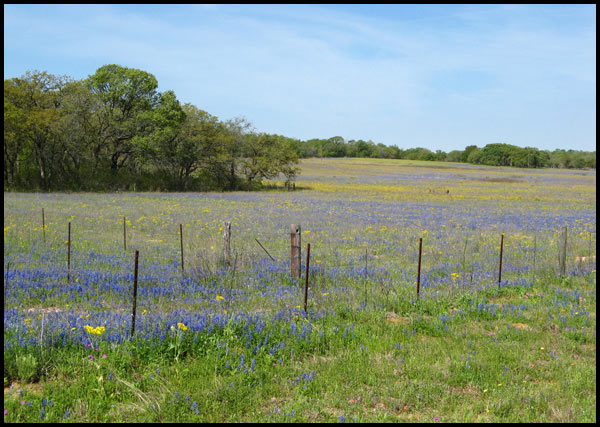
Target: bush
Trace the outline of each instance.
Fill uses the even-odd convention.
[[[34,381],[38,376],[38,364],[36,358],[31,354],[27,354],[25,355],[17,355],[16,360],[17,370],[19,378],[23,383]]]

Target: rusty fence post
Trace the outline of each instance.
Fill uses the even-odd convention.
[[[419,249],[418,262],[417,281],[417,298],[419,298],[420,292],[420,276],[421,266],[422,246],[422,238],[420,238],[419,241]]]
[[[290,230],[291,248],[291,276],[294,278],[300,278],[301,272],[301,226],[297,225],[291,224]]]
[[[305,314],[307,311],[307,296],[308,292],[309,272],[310,248],[310,244],[311,243],[307,244],[306,267],[305,278],[305,282],[304,303],[304,308]]]
[[[368,248],[365,248],[365,275],[364,294],[364,305],[366,308],[368,294],[367,296],[368,290]]]
[[[10,266],[10,262],[8,262],[7,266],[6,279],[4,283],[4,309],[6,309],[7,293],[8,288],[9,290],[9,276]]]
[[[69,284],[70,280],[70,262],[71,242],[71,224],[69,221],[68,226],[68,251],[67,268],[68,266],[67,281]]]
[[[504,235],[502,232],[501,239],[500,253],[499,260],[499,269],[498,284],[499,289],[500,287],[501,280],[502,274],[502,265],[503,249],[503,245]]]
[[[181,258],[181,263],[182,277],[184,274],[184,260],[183,245],[182,228],[182,224],[180,224],[180,240]]]
[[[134,274],[133,295],[132,315],[131,332],[131,337],[133,337],[135,329],[136,307],[137,293],[138,271],[138,263],[139,251],[136,249],[135,254]]]

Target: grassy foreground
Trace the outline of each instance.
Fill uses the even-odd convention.
[[[210,194],[4,194],[4,255],[5,297],[4,320],[4,422],[393,422],[596,422],[596,261],[575,262],[574,257],[595,255],[595,172],[534,171],[441,164],[434,167],[407,162],[326,159],[304,161],[297,192]],[[303,282],[289,279],[289,223],[302,223],[302,244],[311,243],[308,314],[302,310]],[[141,258],[135,336],[130,337],[132,254],[137,248]],[[235,268],[224,268],[221,253],[222,221],[233,221]],[[557,269],[558,237],[562,226],[569,226],[568,270],[562,278]],[[417,238],[425,239],[420,299],[415,296]],[[66,281],[66,222],[74,224],[71,280]],[[503,281],[497,286],[499,235],[505,233]],[[181,275],[178,223],[183,223],[186,272]],[[127,251],[122,248],[123,216],[128,230]],[[40,208],[46,208],[46,230],[40,228]],[[267,247],[274,261],[253,241],[256,237]]]

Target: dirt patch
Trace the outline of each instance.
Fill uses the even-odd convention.
[[[496,182],[509,183],[522,182],[522,180],[515,177],[502,177],[496,178],[486,177],[484,178],[480,178],[474,179],[478,181],[491,182]]]
[[[448,392],[454,395],[469,395],[473,396],[478,394],[479,393],[478,389],[477,389],[471,385],[468,385],[464,387],[448,386]]]
[[[407,317],[400,316],[393,312],[387,312],[386,315],[386,321],[388,321],[395,324],[400,324],[407,325],[411,323],[411,318]]]
[[[12,390],[11,398],[19,399],[19,395],[18,390],[21,389],[24,393],[28,393],[41,396],[43,393],[43,385],[40,383],[22,384],[18,382],[14,382],[10,385],[12,385]],[[4,391],[5,399],[10,391],[10,387],[5,387]]]
[[[532,329],[529,325],[521,323],[513,323],[512,326],[517,328],[526,330],[530,330]]]

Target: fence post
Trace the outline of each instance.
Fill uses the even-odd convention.
[[[498,287],[500,288],[501,279],[502,273],[502,264],[503,246],[504,234],[502,234],[501,237],[500,255],[499,260],[499,268]]]
[[[133,337],[135,328],[136,308],[137,293],[138,271],[138,262],[139,252],[137,249],[135,252],[134,276],[133,299],[132,314],[131,333],[131,337]]]
[[[43,242],[46,243],[45,234],[45,219],[44,208],[42,208],[42,222],[43,238]]]
[[[291,276],[294,278],[299,278],[301,273],[301,226],[297,225],[291,224],[290,230],[291,244]]]
[[[8,262],[7,266],[6,279],[4,283],[4,309],[6,309],[7,294],[7,290],[9,285],[9,277],[8,279],[10,268],[10,262]]]
[[[70,280],[70,258],[71,238],[71,224],[69,221],[68,226],[68,261],[67,259],[68,267],[67,281],[69,284]]]
[[[367,281],[368,275],[368,248],[365,248],[365,274],[364,293],[364,305],[366,309],[367,300],[368,294],[367,296],[368,288],[368,279]]]
[[[224,224],[224,232],[223,236],[224,242],[224,262],[226,267],[230,267],[231,263],[230,258],[230,248],[231,226],[231,222],[229,221],[225,221]]]
[[[422,245],[422,238],[420,238],[419,241],[419,248],[418,263],[417,282],[417,299],[419,298],[420,290],[420,275],[421,265]]]
[[[183,247],[182,228],[182,224],[180,224],[180,239],[181,257],[181,263],[182,277],[184,274],[184,260]]]
[[[305,314],[307,311],[307,294],[308,290],[309,274],[309,270],[310,250],[310,242],[307,246],[306,265],[305,282],[304,303],[304,308]]]
[[[123,220],[123,240],[124,248],[125,252],[127,250],[126,243],[126,218],[124,215]]]
[[[566,225],[563,229],[562,238],[562,242],[558,243],[561,244],[561,245],[559,249],[559,261],[560,273],[563,277],[566,273],[566,261],[567,239],[567,229]]]

